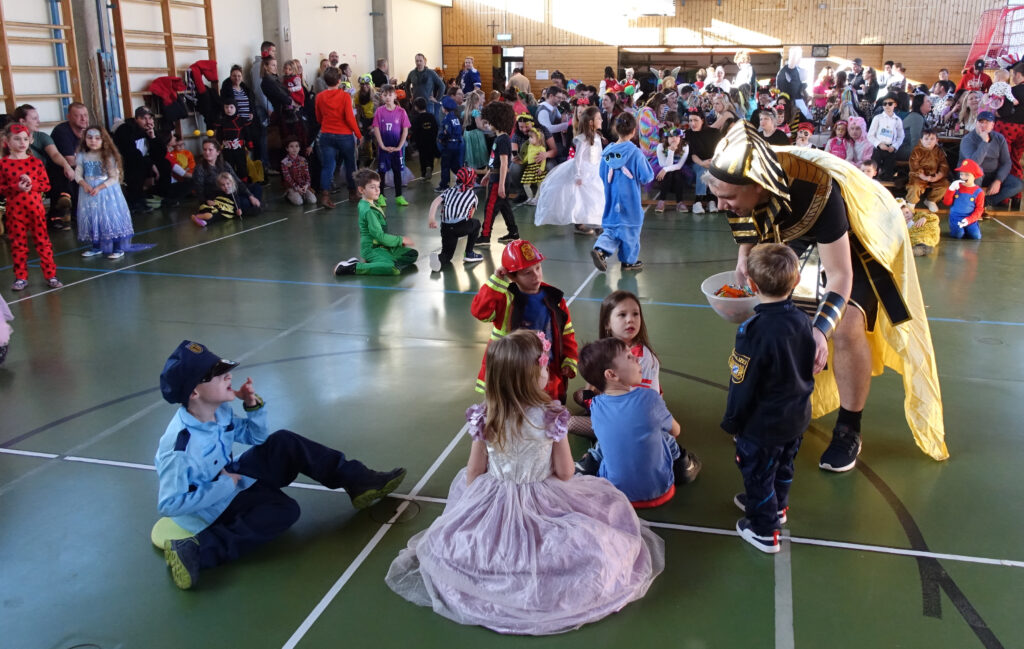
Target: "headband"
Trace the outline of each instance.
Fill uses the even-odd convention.
[[[11,134],[18,134],[23,133],[28,134],[29,132],[28,128],[24,125],[19,123],[14,123],[9,126],[9,130]]]

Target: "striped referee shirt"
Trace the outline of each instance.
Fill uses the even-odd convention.
[[[478,204],[477,196],[472,189],[462,191],[457,187],[450,187],[441,194],[442,201],[441,222],[445,224],[453,224],[471,218]]]

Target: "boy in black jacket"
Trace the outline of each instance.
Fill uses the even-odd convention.
[[[737,462],[743,477],[745,493],[735,495],[734,502],[747,515],[737,521],[736,528],[742,538],[763,552],[776,554],[780,549],[779,541],[780,525],[787,521],[788,497],[794,472],[794,460],[811,417],[810,397],[814,386],[813,372],[815,348],[810,319],[792,303],[790,295],[800,279],[798,258],[789,247],[779,244],[761,244],[753,248],[747,261],[750,287],[757,293],[760,304],[755,307],[755,315],[740,325],[729,361],[731,376],[726,412],[720,426],[735,437]]]
[[[434,162],[438,155],[437,147],[438,129],[438,122],[434,115],[427,111],[426,99],[419,97],[413,102],[414,112],[411,121],[410,137],[414,142],[419,153],[421,176],[428,181],[432,175]]]

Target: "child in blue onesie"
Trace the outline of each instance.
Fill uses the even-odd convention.
[[[618,252],[623,270],[642,270],[644,264],[639,260],[640,236],[644,218],[644,211],[641,199],[643,186],[654,179],[654,173],[648,161],[639,148],[631,142],[637,127],[636,119],[632,114],[624,112],[615,119],[614,128],[619,137],[619,141],[604,150],[599,172],[605,186],[605,205],[602,220],[603,231],[591,253],[595,266],[602,272],[607,270],[607,258]]]

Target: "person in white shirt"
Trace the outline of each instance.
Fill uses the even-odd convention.
[[[884,112],[878,115],[872,120],[867,137],[869,141],[875,148],[872,157],[878,164],[880,169],[879,180],[890,180],[894,177],[896,157],[896,153],[905,138],[902,120],[895,114],[896,100],[892,97],[886,97],[883,102]]]
[[[563,116],[558,107],[559,104],[565,101],[564,90],[558,86],[551,86],[545,91],[544,100],[538,107],[537,114],[537,121],[542,126],[553,136],[558,147],[558,154],[554,162],[559,163],[567,160],[567,147],[565,143],[565,134],[571,123],[569,119]]]

